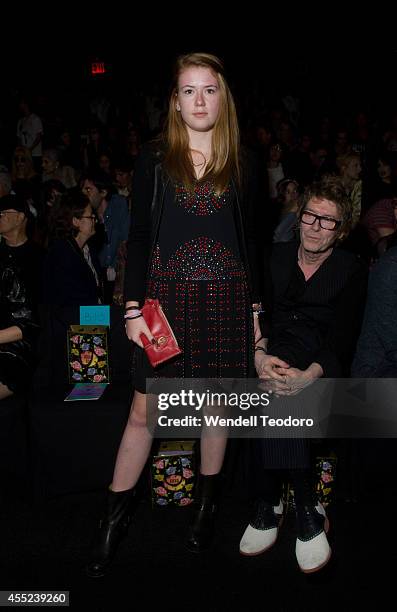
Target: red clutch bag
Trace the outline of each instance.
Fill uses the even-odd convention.
[[[155,343],[151,343],[145,335],[141,334],[141,340],[147,356],[152,366],[154,367],[182,353],[174,334],[164,313],[161,307],[158,299],[146,299],[143,307],[141,310],[143,317],[146,323],[155,339]]]

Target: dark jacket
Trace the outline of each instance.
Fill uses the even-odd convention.
[[[166,191],[174,188],[172,181],[162,168],[162,152],[151,144],[144,147],[136,162],[134,173],[132,192],[133,209],[128,247],[124,292],[125,301],[136,301],[142,304],[145,298],[148,273],[153,251],[157,238]],[[241,256],[244,265],[253,302],[260,302],[262,293],[260,283],[260,260],[257,242],[255,238],[255,219],[256,201],[259,196],[258,180],[255,165],[248,152],[242,154],[242,175],[241,188],[237,187],[236,181],[232,181],[235,194],[234,203],[234,215]]]
[[[323,369],[325,377],[349,376],[350,367],[360,329],[365,302],[367,279],[367,269],[356,256],[340,248],[336,248],[309,280],[305,281],[303,274],[298,266],[297,259],[298,242],[274,244],[271,260],[271,282],[273,290],[273,296],[263,328],[264,335],[269,338],[268,352],[281,358],[294,367],[305,369],[313,362],[319,363]]]
[[[365,378],[376,377],[397,377],[397,329],[396,322],[397,300],[397,245],[384,254],[371,270],[369,282],[368,296],[361,334],[357,345],[357,349],[352,367],[352,376]]]
[[[62,306],[83,305],[93,305],[98,304],[99,290],[93,272],[86,261],[82,252],[73,238],[56,240],[47,253],[44,265],[43,292],[43,303]],[[99,277],[99,266],[97,266],[97,272]]]
[[[8,262],[10,263],[2,262],[0,266],[0,329],[6,329],[14,326],[19,327],[22,333],[22,339],[0,345],[0,353],[6,353],[22,360],[28,365],[33,365],[34,353],[39,329],[30,298],[25,285],[13,261]],[[19,369],[16,362],[15,370]]]

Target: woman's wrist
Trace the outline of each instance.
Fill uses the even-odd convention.
[[[259,315],[260,314],[264,313],[263,306],[262,308],[262,303],[258,302],[260,303],[253,303],[252,306],[252,312],[254,316],[258,317]]]
[[[132,312],[128,312],[124,315],[124,319],[127,320],[131,320],[143,317],[142,313],[139,311],[138,311],[134,313],[134,311],[130,311]]]

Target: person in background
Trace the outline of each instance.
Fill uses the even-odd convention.
[[[281,180],[285,178],[285,174],[282,162],[283,152],[281,145],[277,143],[270,144],[269,157],[267,163],[267,167],[269,190],[269,197],[274,203],[277,198],[277,185]]]
[[[26,235],[26,226],[29,210],[25,202],[15,195],[10,194],[0,198],[0,234],[2,238],[0,245],[0,400],[16,393],[27,393],[36,360],[36,345],[39,331],[35,293],[37,287],[34,279],[39,275],[40,265],[38,253],[29,242]]]
[[[392,238],[397,229],[397,184],[394,186],[395,196],[389,199],[383,199],[376,202],[366,213],[362,219],[360,224],[364,228],[368,235],[369,240],[373,248],[373,254],[375,258],[382,254],[387,247],[387,241]]]
[[[43,134],[43,126],[41,118],[31,111],[31,102],[24,96],[19,103],[19,109],[21,116],[17,123],[16,137],[19,145],[25,147],[30,151],[33,161],[35,170],[39,173],[41,169],[42,146]]]
[[[0,198],[0,209],[1,213],[0,224],[0,233],[1,237],[0,248],[0,258],[2,262],[11,264],[16,271],[18,277],[22,282],[27,292],[29,302],[36,315],[40,297],[40,284],[42,267],[45,253],[44,249],[34,241],[36,220],[32,212],[28,201],[19,195],[11,193]]]
[[[116,159],[114,167],[115,169],[115,178],[116,186],[118,194],[126,198],[128,203],[128,207],[131,212],[132,208],[132,182],[134,163],[128,158],[120,158]]]
[[[43,300],[45,304],[62,306],[83,305],[93,305],[101,303],[101,278],[97,261],[88,244],[89,239],[95,234],[96,217],[89,199],[76,188],[62,195],[60,204],[55,210],[51,218],[49,242],[50,246],[44,263],[43,286]]]
[[[296,232],[298,221],[299,196],[300,197],[298,181],[288,178],[281,180],[277,185],[278,197],[281,207],[279,222],[274,232],[273,238],[273,242],[287,242],[296,238]]]
[[[77,185],[75,173],[74,169],[69,166],[65,166],[61,165],[61,153],[55,149],[45,149],[43,153],[42,164],[43,169],[42,178],[42,182],[44,183],[50,180],[57,180],[61,182],[67,190]]]
[[[113,300],[114,285],[116,277],[116,267],[117,253],[121,244],[128,239],[130,216],[126,198],[115,193],[112,183],[109,177],[101,173],[87,173],[82,179],[82,191],[89,199],[92,207],[98,217],[99,223],[104,231],[104,243],[98,249],[98,258],[102,268],[102,275],[104,286],[104,299],[106,304],[111,304]]]
[[[40,174],[37,173],[34,166],[31,153],[27,147],[17,146],[14,151],[11,168],[12,188],[13,192],[19,195],[26,200],[28,200],[35,208],[39,208],[41,189],[41,179]]]
[[[43,184],[42,189],[42,194],[40,210],[39,209],[36,231],[36,240],[46,248],[48,245],[49,233],[51,222],[51,218],[56,213],[56,209],[59,207],[62,194],[66,192],[66,189],[63,183],[56,179],[50,179]]]
[[[360,218],[361,212],[362,186],[362,181],[360,178],[362,168],[360,154],[351,152],[337,158],[336,163],[344,186],[352,202],[353,228],[356,226]]]
[[[12,183],[11,176],[8,172],[4,171],[0,171],[0,198],[11,193],[12,189]]]
[[[352,366],[352,376],[356,378],[397,378],[397,327],[395,321],[397,309],[397,246],[393,246],[375,263],[370,272],[367,298],[363,323]]]

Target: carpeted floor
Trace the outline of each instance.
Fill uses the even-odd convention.
[[[78,407],[65,409],[63,404],[55,411],[56,404],[48,404],[44,417],[32,414],[36,443],[24,443],[24,421],[15,410],[9,412],[3,399],[0,427],[0,590],[70,590],[70,609],[97,612],[120,612],[137,610],[221,612],[230,610],[276,612],[394,610],[397,556],[395,514],[397,496],[395,440],[364,441],[353,445],[339,445],[335,502],[328,509],[331,525],[329,537],[333,552],[331,563],[317,574],[306,576],[299,571],[295,557],[295,527],[293,514],[288,515],[275,546],[262,556],[246,558],[238,554],[238,544],[249,518],[251,489],[244,450],[236,440],[230,440],[224,467],[224,483],[217,523],[216,539],[210,551],[197,555],[191,553],[183,546],[191,508],[152,508],[148,485],[127,538],[122,544],[109,574],[103,580],[85,577],[84,569],[111,475],[119,439],[126,416],[111,405]]]
[[[28,486],[22,482],[7,483],[0,508],[0,515],[2,528],[0,562],[1,589],[36,590],[70,590],[70,609],[103,612],[142,610],[186,610],[209,612],[233,610],[295,611],[326,610],[350,611],[381,608],[392,611],[395,607],[391,602],[387,608],[382,605],[386,598],[394,595],[396,554],[393,521],[392,500],[388,500],[388,512],[379,486],[375,497],[368,492],[356,503],[337,501],[328,509],[331,522],[330,541],[334,554],[328,566],[315,575],[307,576],[299,571],[294,554],[295,538],[294,515],[288,514],[276,545],[264,555],[249,558],[238,555],[238,544],[247,522],[249,503],[242,488],[237,488],[227,479],[218,517],[217,535],[213,547],[207,552],[197,555],[188,552],[183,545],[190,508],[152,508],[147,493],[140,505],[127,539],[121,546],[113,567],[104,579],[91,579],[85,576],[83,569],[89,554],[90,545],[105,493],[101,491],[73,493],[32,502]]]

